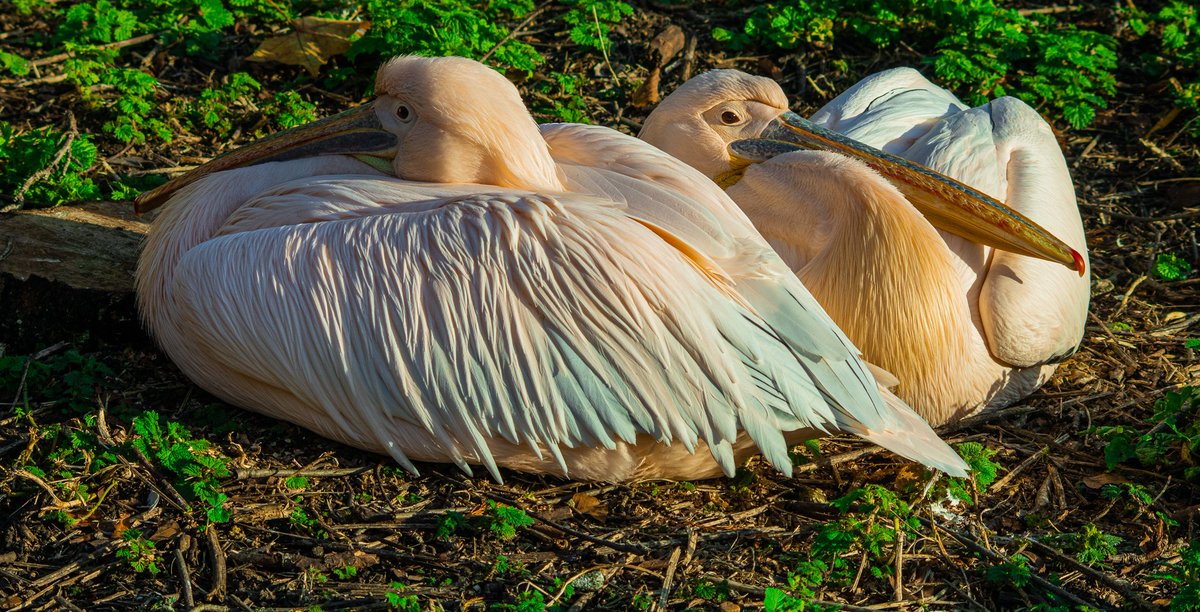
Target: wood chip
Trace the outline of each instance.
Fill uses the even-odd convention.
[[[661,68],[655,67],[650,73],[648,77],[634,93],[632,97],[631,103],[634,107],[643,108],[657,104],[660,100],[659,87],[661,79]]]
[[[650,47],[656,58],[657,63],[656,68],[660,68],[666,64],[683,50],[686,44],[686,36],[682,28],[676,25],[672,24],[657,35],[650,43]]]

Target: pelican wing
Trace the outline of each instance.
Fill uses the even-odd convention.
[[[872,396],[853,356],[809,365],[788,339],[789,317],[800,309],[754,283],[732,296],[729,287],[700,272],[691,254],[666,241],[657,230],[627,216],[622,205],[598,198],[506,192],[463,195],[386,179],[334,176],[281,185],[241,208],[223,234],[185,253],[176,270],[171,293],[181,324],[213,361],[271,388],[281,389],[341,428],[333,437],[374,442],[412,470],[397,422],[428,431],[440,442],[440,450],[463,468],[478,461],[500,478],[487,441],[500,438],[553,456],[566,471],[560,449],[582,445],[612,448],[619,440],[632,443],[639,435],[692,448],[702,439],[728,474],[734,469],[731,447],[739,429],[747,431],[777,468],[791,471],[782,432],[806,427],[854,429],[859,423],[828,398],[856,392],[870,408]],[[836,384],[816,378],[832,370]]]

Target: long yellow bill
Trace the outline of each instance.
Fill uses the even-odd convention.
[[[734,172],[717,179],[725,187],[737,181],[747,165],[767,160],[783,153],[799,150],[831,151],[860,160],[891,182],[935,227],[994,248],[1063,264],[1083,275],[1085,271],[1084,259],[1079,253],[1032,220],[995,199],[963,183],[914,162],[856,141],[836,132],[820,127],[791,112],[785,112],[763,130],[759,138],[735,141],[728,146]]]
[[[176,191],[210,174],[224,170],[270,162],[291,160],[320,155],[339,154],[378,158],[391,158],[396,155],[396,136],[383,128],[372,102],[318,121],[268,136],[251,144],[225,153],[135,198],[135,212],[142,214],[160,206]]]

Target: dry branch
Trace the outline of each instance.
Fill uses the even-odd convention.
[[[7,315],[0,319],[0,354],[35,353],[49,341],[86,337],[93,341],[118,343],[129,346],[149,343],[142,333],[132,296],[134,273],[141,242],[148,230],[147,223],[134,217],[129,204],[100,202],[81,205],[0,214],[0,302]]]
[[[148,229],[147,223],[135,217],[130,206],[123,203],[100,202],[81,205],[32,210],[0,215],[0,253],[7,253],[0,260],[0,277],[9,276],[21,281],[36,277],[64,284],[72,288],[127,293],[133,290],[133,274],[141,242]]]

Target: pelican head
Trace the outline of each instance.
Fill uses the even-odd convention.
[[[750,75],[737,70],[721,69],[703,73],[689,80],[664,99],[645,121],[638,137],[656,146],[712,178],[728,175],[736,169],[727,147],[735,141],[757,138],[779,117],[788,110],[787,97],[777,83],[769,78]]]
[[[556,167],[546,145],[515,87],[499,73],[475,61],[459,57],[429,58],[403,55],[387,62],[377,71],[375,100],[325,119],[276,134],[224,154],[135,199],[137,212],[146,212],[160,206],[177,190],[215,172],[253,165],[323,155],[350,155],[381,171],[408,180],[441,183],[474,183],[508,188],[562,190]]]
[[[1083,275],[1085,268],[1083,256],[1030,219],[993,198],[940,173],[816,125],[788,110],[787,99],[779,85],[771,79],[749,75],[736,70],[714,70],[690,79],[660,103],[645,122],[639,137],[698,169],[725,188],[735,185],[749,166],[796,150],[821,150],[835,152],[860,161],[891,182],[935,227],[988,246],[1063,264]]]

